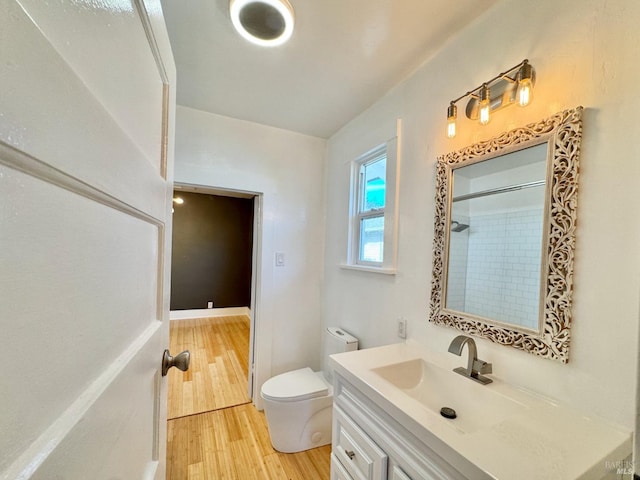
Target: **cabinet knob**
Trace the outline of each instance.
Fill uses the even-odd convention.
[[[352,461],[355,456],[355,452],[351,451],[349,451],[345,449],[345,454],[349,457],[350,461],[351,459]]]

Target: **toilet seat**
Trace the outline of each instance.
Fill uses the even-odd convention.
[[[325,396],[329,394],[329,386],[322,376],[322,372],[315,373],[311,368],[307,367],[301,369],[288,372],[273,377],[265,382],[262,387],[261,391],[263,398],[274,401],[285,402],[292,402]]]

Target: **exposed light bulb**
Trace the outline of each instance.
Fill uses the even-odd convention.
[[[456,134],[456,123],[455,119],[450,119],[449,121],[448,119],[447,132],[447,137],[450,138],[454,138]]]
[[[519,83],[518,88],[518,104],[521,106],[526,106],[530,103],[531,99],[531,80],[524,80]]]
[[[530,64],[525,60],[522,66],[519,70],[516,77],[517,84],[517,101],[520,106],[527,106],[530,102],[532,97],[533,77],[533,70]]]
[[[457,106],[452,102],[447,110],[447,138],[451,138],[455,137],[456,133]]]
[[[174,197],[173,200],[173,202],[180,205],[184,203],[184,199],[183,199],[180,197]]]
[[[490,119],[490,107],[488,101],[480,105],[480,112],[479,119],[481,124],[484,125],[488,124],[488,123]]]
[[[485,82],[482,87],[479,93],[479,119],[481,124],[485,125],[489,122],[490,118],[490,91],[488,86]]]

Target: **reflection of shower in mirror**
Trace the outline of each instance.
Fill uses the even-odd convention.
[[[460,223],[456,221],[452,221],[451,224],[451,230],[454,232],[461,232],[469,228],[469,225]]]

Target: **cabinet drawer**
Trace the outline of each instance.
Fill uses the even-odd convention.
[[[336,454],[331,454],[331,480],[353,480],[349,474],[342,465],[335,455]]]
[[[366,434],[338,407],[334,405],[334,438],[333,453],[353,480],[387,480],[387,456],[375,443],[370,437]]]

